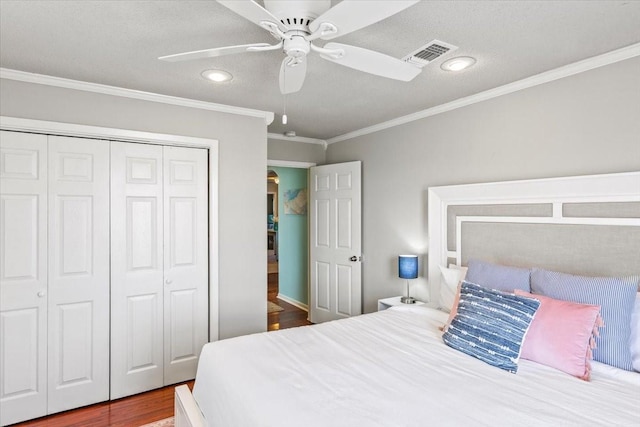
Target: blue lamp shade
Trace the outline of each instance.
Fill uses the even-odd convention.
[[[414,279],[418,277],[418,255],[400,255],[398,258],[399,273],[399,277],[405,279]]]

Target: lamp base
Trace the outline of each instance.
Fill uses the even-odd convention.
[[[416,299],[412,297],[408,296],[402,296],[400,302],[406,304],[412,304],[416,303]]]

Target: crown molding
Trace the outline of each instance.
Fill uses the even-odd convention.
[[[135,90],[57,77],[20,71],[11,69],[0,68],[0,78],[5,79],[31,83],[77,90],[115,96],[161,103],[204,110],[248,116],[253,117],[264,118],[267,125],[271,124],[274,119],[274,113],[270,112],[195,100]]]
[[[4,130],[76,137],[102,139],[132,142],[199,147],[207,147],[212,144],[217,144],[218,140],[206,138],[191,137],[169,134],[164,134],[124,129],[102,127],[69,123],[48,121],[20,118],[5,116],[0,116],[0,129]]]
[[[327,144],[326,140],[319,139],[299,136],[289,137],[285,135],[274,133],[267,133],[268,139],[299,142],[323,145],[326,149]]]
[[[511,83],[466,97],[462,98],[414,113],[367,127],[340,135],[327,140],[327,144],[332,144],[397,126],[474,104],[563,78],[635,57],[640,56],[640,42],[632,45],[548,71]]]
[[[310,167],[316,166],[316,163],[312,162],[291,161],[281,160],[267,160],[267,167],[279,167],[296,168],[300,168],[307,169]]]

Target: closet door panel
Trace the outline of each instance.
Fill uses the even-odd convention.
[[[49,136],[49,297],[48,386],[48,413],[53,413],[109,399],[109,209],[109,142],[96,140]]]
[[[162,146],[112,142],[111,147],[111,303],[112,307],[111,328],[111,399],[118,398],[163,386],[163,236],[163,175]]]
[[[42,135],[1,131],[0,136],[0,424],[5,425],[45,415],[47,410],[47,244],[47,137]]]
[[[164,301],[164,367],[165,385],[195,378],[198,358],[202,347],[208,340],[208,172],[207,150],[173,147],[164,147],[164,209],[165,223],[164,258],[165,278]]]

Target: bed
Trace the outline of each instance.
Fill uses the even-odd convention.
[[[640,172],[594,176],[442,187],[429,189],[429,303],[425,306],[403,306],[328,323],[242,337],[207,344],[202,351],[193,394],[184,386],[176,388],[176,426],[311,426],[536,425],[640,425],[640,373],[591,361],[591,381],[584,381],[552,367],[520,358],[516,374],[502,370],[445,345],[441,329],[450,316],[436,308],[443,285],[439,267],[454,263],[465,266],[470,259],[480,256],[489,261],[519,266],[538,266],[575,274],[628,276],[640,273]]]

